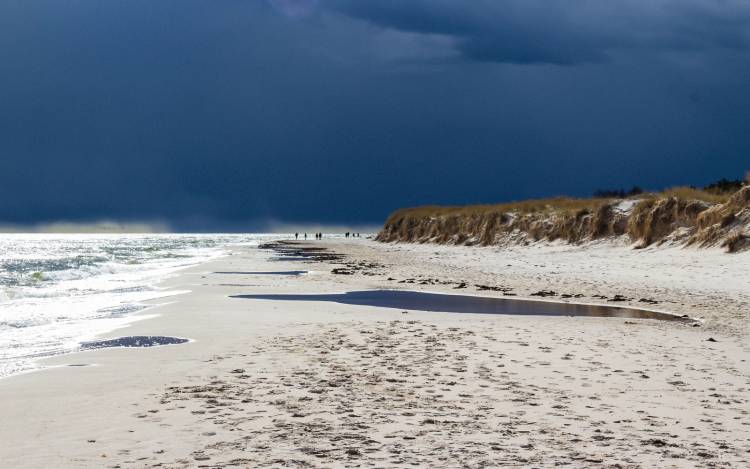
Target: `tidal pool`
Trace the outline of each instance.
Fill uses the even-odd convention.
[[[458,313],[557,316],[609,317],[617,318],[650,319],[684,322],[694,322],[688,317],[633,308],[602,305],[588,305],[557,302],[513,299],[397,290],[369,290],[365,291],[354,291],[341,294],[275,294],[237,295],[232,297],[239,298],[261,300],[292,301],[312,301],[333,302],[342,304],[381,307],[405,310]]]
[[[185,343],[189,341],[188,339],[164,336],[127,336],[114,339],[110,339],[97,341],[83,342],[80,346],[81,350],[90,350],[103,348],[120,347],[150,347]]]
[[[297,276],[302,275],[308,272],[304,270],[292,270],[290,271],[230,271],[214,272],[214,274],[233,275],[269,275],[292,276]]]

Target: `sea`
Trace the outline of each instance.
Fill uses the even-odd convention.
[[[37,369],[37,359],[79,350],[81,343],[124,326],[138,319],[134,314],[146,308],[145,301],[184,293],[159,287],[161,281],[183,269],[225,255],[233,246],[252,245],[281,236],[264,234],[27,234],[0,234],[0,378]]]

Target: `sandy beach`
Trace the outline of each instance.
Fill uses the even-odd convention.
[[[499,466],[642,467],[747,467],[750,463],[750,345],[747,340],[750,305],[749,253],[729,255],[717,250],[653,248],[638,250],[605,242],[576,246],[544,243],[504,248],[379,243],[363,239],[308,241],[340,256],[279,259],[276,251],[251,247],[233,248],[231,255],[183,270],[163,283],[163,287],[191,292],[167,298],[138,314],[143,319],[103,337],[166,336],[192,339],[186,344],[147,348],[108,348],[64,355],[43,362],[47,369],[0,380],[0,459],[5,467],[177,467],[495,467]],[[417,311],[312,301],[279,301],[242,298],[238,295],[339,293],[383,288],[634,307],[689,316],[697,322],[558,316],[465,314]]]

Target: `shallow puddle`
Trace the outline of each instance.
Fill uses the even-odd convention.
[[[120,347],[148,347],[187,343],[188,339],[164,336],[127,336],[114,339],[86,342],[81,343],[81,350],[90,350],[103,348]]]
[[[265,300],[300,301],[316,301],[333,302],[343,304],[381,307],[405,310],[460,313],[560,316],[608,317],[642,319],[652,319],[687,322],[692,322],[690,318],[633,308],[598,305],[587,305],[541,301],[499,298],[394,290],[372,290],[368,291],[355,291],[342,294],[286,294],[240,295],[232,296],[238,298]]]
[[[250,271],[246,272],[242,271],[234,271],[214,272],[214,274],[233,275],[270,275],[293,276],[297,276],[302,275],[307,273],[307,271],[301,270],[293,270],[291,271]]]

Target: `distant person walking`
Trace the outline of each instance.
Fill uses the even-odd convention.
[[[304,239],[307,240],[307,233],[304,233]]]
[[[295,234],[295,239],[297,240],[299,236],[299,234],[297,231]]]

